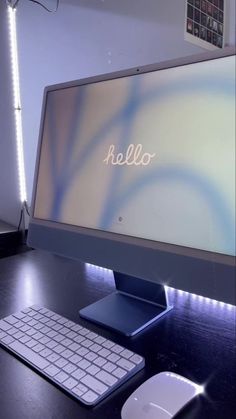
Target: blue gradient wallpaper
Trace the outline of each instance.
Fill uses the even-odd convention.
[[[51,91],[47,94],[46,109],[37,184],[34,217],[41,219],[107,231],[231,255],[235,255],[235,56],[220,59],[105,81]]]

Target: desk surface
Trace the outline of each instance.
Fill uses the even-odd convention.
[[[1,417],[5,419],[46,419],[50,418],[61,419],[120,419],[121,408],[128,396],[144,381],[154,374],[168,370],[178,373],[200,384],[206,383],[206,395],[196,398],[178,415],[178,419],[234,419],[236,410],[235,321],[236,308],[206,302],[175,291],[170,292],[170,301],[176,306],[171,312],[141,334],[133,338],[121,337],[80,319],[78,313],[79,309],[110,293],[114,288],[112,275],[109,271],[99,270],[75,261],[37,251],[31,251],[0,260],[0,319],[10,314],[33,304],[39,304],[49,308],[109,338],[146,357],[146,368],[139,373],[95,408],[87,408],[68,396],[5,350],[0,347],[0,403]]]

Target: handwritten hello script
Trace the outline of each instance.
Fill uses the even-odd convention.
[[[112,144],[109,148],[107,155],[103,161],[106,165],[110,164],[113,165],[117,165],[121,166],[125,165],[132,166],[132,165],[137,166],[146,166],[150,164],[151,160],[155,157],[156,153],[151,154],[147,152],[143,152],[143,148],[142,144],[136,144],[138,145],[130,144],[128,147],[125,153],[120,152],[116,154],[115,151],[115,145]]]

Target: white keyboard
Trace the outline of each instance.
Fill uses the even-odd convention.
[[[144,367],[144,358],[121,346],[49,310],[38,306],[32,306],[0,320],[0,344],[21,358],[55,383],[86,405],[94,405],[107,396],[124,382]]]

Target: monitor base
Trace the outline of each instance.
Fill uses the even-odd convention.
[[[116,287],[116,292],[115,292],[100,300],[84,308],[79,312],[81,317],[127,336],[133,336],[157,320],[173,308],[168,305],[164,285],[144,280],[127,275],[114,272]]]

